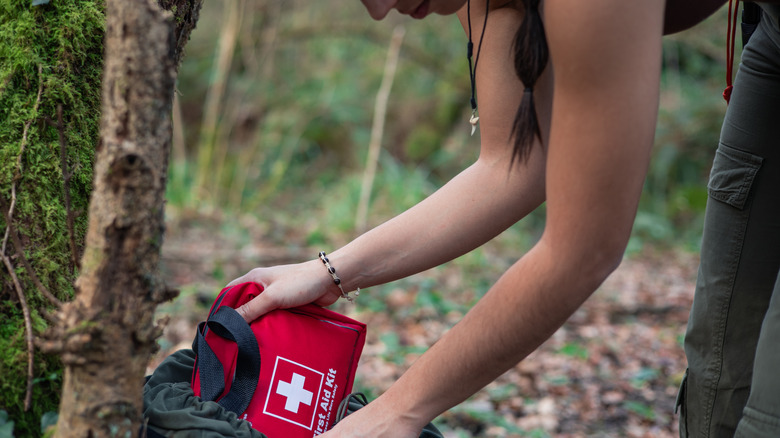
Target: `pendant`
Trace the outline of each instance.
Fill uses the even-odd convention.
[[[477,124],[479,120],[479,118],[477,115],[476,109],[474,109],[471,116],[469,120],[469,122],[471,125],[471,136],[472,134],[472,137],[476,130]]]

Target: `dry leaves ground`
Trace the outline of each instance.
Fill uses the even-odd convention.
[[[536,352],[467,401],[439,417],[436,423],[447,437],[677,437],[677,418],[673,412],[677,389],[686,365],[681,343],[692,297],[698,260],[695,255],[683,252],[646,250],[625,259],[619,268],[570,320]],[[366,289],[355,307],[343,303],[334,308],[368,324],[369,333],[354,386],[374,398],[390,385],[423,351],[459,320],[473,302],[518,255],[518,250],[498,240],[476,254],[385,287]],[[214,296],[226,282],[256,266],[300,261],[314,257],[320,248],[308,247],[302,234],[270,223],[224,221],[217,219],[179,217],[169,221],[163,253],[165,280],[182,290],[181,297],[159,309],[172,317],[151,367],[168,354],[180,348],[189,348],[197,322],[203,318]]]

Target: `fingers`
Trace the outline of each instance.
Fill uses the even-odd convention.
[[[228,287],[243,283],[250,281],[245,278],[248,277],[248,274],[247,274],[243,276],[233,280],[227,284]]]
[[[251,270],[242,276],[230,281],[226,286],[232,286],[243,283],[252,282],[261,285],[266,290],[274,281],[278,276],[278,269],[283,267],[268,268],[264,267],[259,267]]]
[[[251,322],[274,309],[295,307],[311,303],[321,306],[329,306],[338,300],[341,295],[327,275],[323,275],[321,264],[318,259],[301,264],[278,266],[270,268],[254,268],[246,274],[230,282],[228,286],[236,285],[241,283],[252,282],[262,285],[264,289],[262,293],[244,305],[236,309],[246,322]],[[311,274],[316,271],[316,275]],[[332,287],[327,287],[328,283]]]
[[[276,300],[274,291],[265,290],[264,292],[250,301],[236,309],[236,310],[248,323],[273,310],[280,308],[294,307],[312,302],[317,305],[323,307],[329,306],[338,300],[341,296],[328,292],[313,300],[311,298],[306,298],[304,294],[300,294],[295,298],[287,296],[294,299],[289,302]]]
[[[260,272],[261,268],[255,268],[244,275],[238,278],[231,281],[227,286],[232,286],[243,283],[248,282],[254,282],[265,286],[262,280],[261,282],[261,277]]]
[[[236,309],[236,310],[244,319],[248,323],[252,322],[252,321],[278,307],[273,301],[271,295],[263,293]]]

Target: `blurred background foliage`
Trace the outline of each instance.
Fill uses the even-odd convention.
[[[372,21],[358,1],[321,2],[254,0],[214,0],[206,3],[180,72],[175,115],[176,130],[168,200],[173,212],[222,213],[228,216],[252,215],[267,223],[294,230],[300,244],[344,243],[358,232],[356,213],[371,133],[376,96],[385,71],[385,61],[394,29],[405,28],[391,93],[388,98],[382,145],[366,224],[373,226],[428,196],[478,156],[479,136],[469,137],[469,84],[464,32],[454,17],[432,16],[418,22],[393,12],[383,22]],[[723,9],[697,28],[665,38],[661,103],[654,156],[629,249],[636,252],[649,242],[697,249],[706,197],[706,182],[726,105],[720,95],[725,82],[725,50],[726,16]],[[510,229],[528,245],[542,232],[543,210]]]

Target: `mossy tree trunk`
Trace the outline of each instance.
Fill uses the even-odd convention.
[[[41,414],[58,401],[58,363],[36,352],[34,361],[32,339],[47,352],[61,354],[66,371],[57,433],[61,436],[137,435],[140,417],[142,376],[159,332],[152,320],[156,304],[171,296],[156,274],[163,231],[163,200],[171,135],[170,113],[176,73],[184,47],[197,22],[202,0],[107,0],[104,8],[103,0],[60,0],[33,6],[31,0],[0,0],[0,214],[0,288],[0,307],[5,319],[0,327],[4,357],[0,361],[0,410],[7,410],[17,423],[16,436],[38,435]],[[53,329],[43,339],[40,335],[48,325],[43,317],[50,308],[58,308]],[[85,246],[86,207],[95,159],[94,191],[89,209],[89,228]],[[103,63],[104,19],[106,46],[102,112],[99,93]],[[73,279],[78,275],[78,293],[71,303]]]
[[[175,27],[183,22],[151,0],[107,0],[102,117],[95,169],[94,188],[90,205],[88,230],[75,299],[63,306],[55,333],[65,366],[64,385],[56,436],[134,436],[139,430],[142,407],[141,398],[143,375],[162,329],[153,320],[156,305],[175,296],[158,277],[158,264],[164,229],[164,198],[172,134],[171,115],[179,44],[188,40]]]

